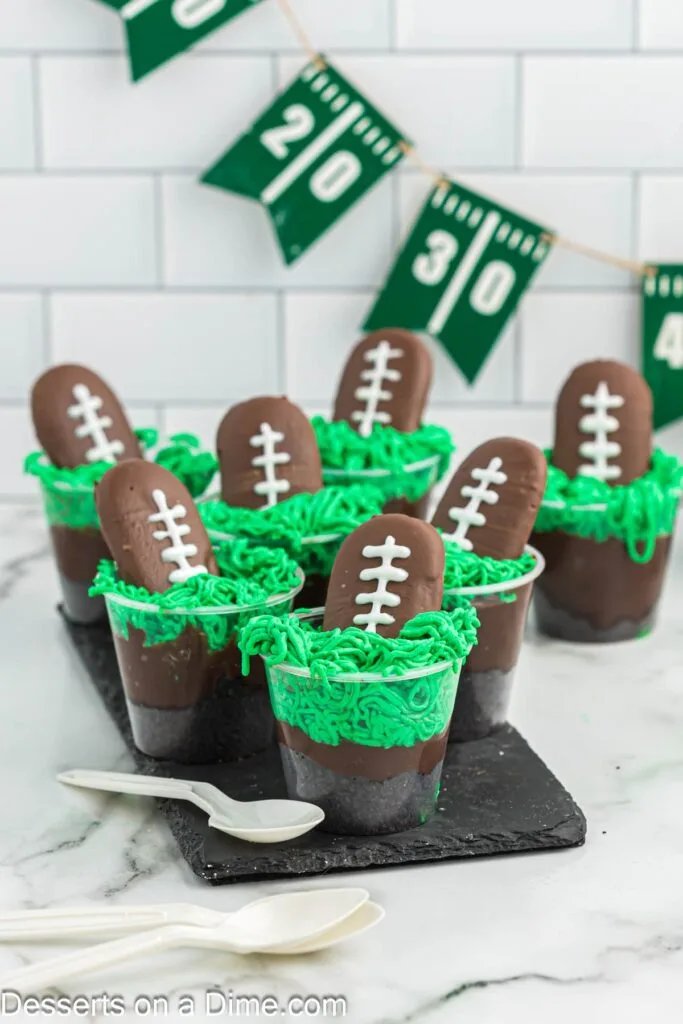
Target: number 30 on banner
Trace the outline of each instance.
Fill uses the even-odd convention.
[[[549,251],[549,244],[543,240],[544,229],[455,183],[438,186],[429,197],[365,325],[370,330],[389,325],[424,331],[439,339],[469,382],[474,381],[524,292]]]

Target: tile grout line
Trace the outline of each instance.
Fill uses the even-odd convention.
[[[163,190],[163,173],[154,173],[152,177],[154,220],[155,261],[155,269],[157,280],[157,291],[164,291],[166,267],[165,248],[164,213]]]
[[[280,394],[287,396],[289,389],[289,370],[287,356],[286,321],[286,289],[280,286],[275,289],[276,345],[276,378],[277,389]],[[279,69],[280,53],[273,52],[270,56],[271,78],[271,87],[274,93],[278,92],[279,84]],[[278,245],[273,238],[273,244]]]
[[[523,164],[525,82],[524,77],[525,72],[524,57],[522,53],[518,53],[515,58],[515,128],[514,151],[515,173],[519,174]],[[519,305],[514,315],[514,335],[511,341],[513,345],[512,365],[513,375],[512,397],[515,405],[522,405],[523,385],[523,344],[524,338],[522,326],[522,312]],[[528,294],[522,298],[522,303],[528,298]]]
[[[41,93],[40,56],[35,52],[31,57],[32,107],[34,146],[34,156],[35,168],[30,171],[33,176],[36,171],[41,171],[44,166],[43,112],[42,108]]]
[[[53,351],[52,312],[52,292],[48,289],[41,290],[41,313],[42,335],[42,354],[45,365],[50,366],[54,360]]]

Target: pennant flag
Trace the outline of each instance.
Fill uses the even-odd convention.
[[[425,332],[439,340],[470,383],[474,381],[520,300],[550,250],[550,243],[543,240],[546,229],[453,182],[434,188],[424,207],[364,325],[369,330],[399,327]]]
[[[202,178],[203,182],[259,201],[270,214],[286,264],[293,263],[372,187],[401,161],[403,154],[399,144],[404,137],[340,73],[326,62],[324,68],[311,61],[296,79],[235,143]]]
[[[654,409],[653,421],[655,430],[683,417],[683,265],[660,265],[656,272],[645,276],[643,282],[643,373],[653,393]]]
[[[262,0],[99,0],[120,13],[126,29],[132,80],[136,81],[186,50],[242,12],[258,4]]]

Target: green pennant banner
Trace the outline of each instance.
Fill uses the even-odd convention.
[[[126,31],[132,79],[136,81],[186,50],[239,14],[263,0],[99,0],[108,6],[117,10],[123,19]]]
[[[453,182],[435,187],[424,207],[364,325],[367,330],[398,327],[425,332],[439,340],[469,382],[474,382],[505,326],[550,250],[550,243],[542,239],[546,229]]]
[[[653,422],[655,430],[683,417],[683,265],[659,265],[655,273],[645,276],[643,282],[643,372],[653,394],[654,410]]]
[[[325,62],[324,68],[311,61],[298,77],[211,168],[202,177],[203,183],[259,201],[270,215],[286,264],[293,263],[386,174],[398,165],[403,155],[399,144],[404,138],[338,71]]]

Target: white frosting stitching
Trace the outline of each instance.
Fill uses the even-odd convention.
[[[579,466],[577,473],[603,481],[614,480],[622,474],[621,466],[607,464],[609,459],[618,457],[621,453],[621,445],[615,441],[610,441],[607,435],[619,429],[619,419],[609,415],[609,410],[623,407],[625,399],[621,396],[611,394],[606,382],[600,381],[593,395],[582,395],[579,404],[584,408],[593,409],[593,412],[581,417],[579,421],[579,430],[583,433],[594,435],[594,440],[582,442],[578,448],[579,455],[593,461]]]
[[[109,440],[105,431],[113,426],[113,420],[108,416],[97,415],[103,404],[102,398],[92,394],[87,386],[83,384],[75,384],[71,392],[76,400],[76,405],[68,407],[67,412],[68,416],[73,419],[82,419],[83,423],[75,428],[75,435],[78,439],[87,437],[93,440],[93,447],[86,452],[85,457],[88,462],[106,461],[115,462],[117,456],[124,452],[124,444],[119,440]]]
[[[471,526],[483,527],[486,523],[486,515],[479,510],[482,502],[489,505],[495,505],[499,499],[499,493],[488,488],[490,484],[500,486],[507,482],[508,477],[502,470],[503,460],[499,457],[493,457],[486,468],[475,467],[471,473],[473,479],[479,481],[478,487],[465,485],[460,489],[462,497],[470,499],[466,507],[452,507],[448,513],[450,519],[457,523],[457,528],[453,533],[444,535],[451,541],[458,544],[466,551],[471,551],[474,543],[466,536]]]
[[[394,558],[409,558],[412,550],[405,546],[397,545],[394,536],[387,536],[383,545],[367,545],[362,549],[363,558],[381,558],[381,565],[361,570],[359,577],[362,581],[377,581],[378,585],[373,593],[359,593],[355,599],[356,604],[371,604],[369,612],[356,614],[353,619],[354,625],[365,626],[367,632],[377,632],[377,625],[391,625],[396,621],[394,616],[383,610],[384,605],[394,609],[402,602],[399,595],[389,592],[388,587],[389,582],[404,582],[408,577],[408,571],[392,564]]]
[[[389,361],[403,356],[403,350],[392,348],[388,341],[382,339],[376,347],[367,351],[363,357],[374,365],[370,368],[362,371],[360,377],[368,384],[357,388],[354,393],[355,399],[365,402],[365,409],[352,412],[351,419],[358,424],[358,433],[363,437],[370,436],[374,423],[387,424],[391,423],[391,414],[387,411],[378,411],[379,402],[392,400],[393,393],[381,386],[385,381],[396,383],[402,379],[401,371],[387,367]]]
[[[184,505],[178,504],[169,509],[166,494],[160,489],[154,489],[152,496],[159,511],[148,516],[148,523],[162,522],[167,529],[153,531],[154,539],[160,541],[169,539],[172,544],[161,551],[161,558],[164,563],[174,562],[178,567],[170,572],[168,577],[169,583],[183,583],[192,577],[208,571],[204,565],[192,566],[187,559],[197,555],[198,551],[196,545],[183,543],[182,538],[192,531],[189,524],[177,522],[188,514]]]
[[[277,466],[288,464],[291,460],[291,455],[285,451],[275,452],[276,445],[284,440],[285,436],[282,432],[274,431],[268,423],[262,423],[260,427],[261,433],[250,438],[251,447],[263,448],[263,454],[255,456],[250,463],[255,468],[263,469],[265,479],[256,483],[253,488],[255,494],[266,496],[266,504],[262,507],[267,508],[277,504],[279,495],[287,493],[292,486],[287,479],[278,479],[276,472]]]

